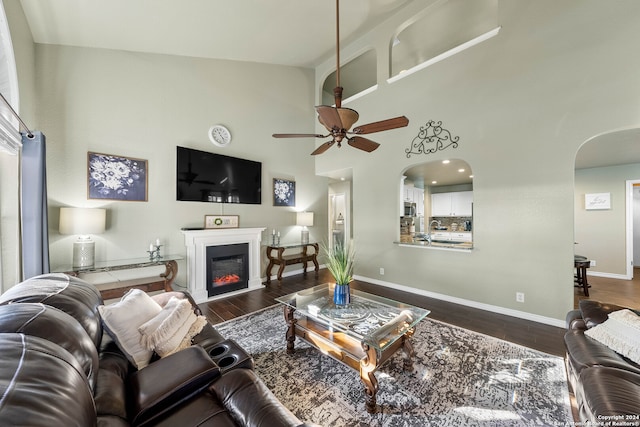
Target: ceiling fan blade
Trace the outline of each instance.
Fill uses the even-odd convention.
[[[302,138],[309,137],[324,138],[330,135],[312,134],[273,134],[272,136],[275,138]]]
[[[333,140],[331,141],[329,141],[322,144],[311,153],[311,155],[316,155],[321,154],[328,150],[336,142]]]
[[[319,117],[318,118],[321,124],[330,131],[335,128],[339,129],[343,129],[341,118],[336,108],[329,106],[322,105],[315,107]]]
[[[376,150],[380,144],[369,139],[357,136],[351,137],[353,138],[348,138],[348,144],[353,147],[369,152]]]
[[[352,133],[359,134],[366,134],[404,127],[408,126],[409,120],[404,116],[401,116],[394,118],[371,123],[360,126],[353,129]]]

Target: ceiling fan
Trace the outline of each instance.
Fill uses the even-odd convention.
[[[273,138],[302,138],[307,137],[324,138],[331,137],[331,140],[325,142],[313,151],[311,155],[322,154],[335,144],[340,147],[343,140],[347,140],[348,145],[367,152],[371,152],[378,148],[380,144],[369,139],[359,136],[360,135],[389,130],[407,126],[409,122],[406,116],[402,116],[358,126],[350,131],[351,126],[358,120],[359,114],[353,109],[341,107],[343,89],[340,85],[339,13],[339,0],[336,0],[336,86],[334,90],[335,107],[325,105],[315,106],[319,122],[330,132],[326,134],[273,134]]]

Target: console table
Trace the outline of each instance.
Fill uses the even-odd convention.
[[[62,272],[76,277],[82,274],[88,274],[149,267],[165,265],[165,272],[157,276],[129,281],[124,281],[121,286],[100,290],[103,299],[107,299],[118,298],[125,294],[129,289],[136,288],[149,292],[161,290],[172,291],[172,284],[177,274],[178,268],[177,261],[184,258],[179,255],[166,255],[158,259],[140,258],[96,262],[93,266],[87,267],[75,267],[65,266],[55,269],[56,272]],[[135,281],[137,283],[126,283]],[[114,283],[118,281],[117,278]]]
[[[267,279],[267,283],[271,283],[271,272],[274,265],[279,265],[279,269],[276,277],[280,281],[286,265],[303,263],[303,274],[306,275],[307,269],[307,262],[311,261],[314,263],[316,275],[319,270],[319,265],[317,260],[317,256],[319,251],[319,245],[316,243],[310,243],[304,244],[300,243],[298,244],[293,244],[273,246],[267,246],[266,252],[269,263],[266,270]],[[296,248],[302,252],[284,254],[286,250],[291,250]],[[313,252],[308,251],[309,246],[313,248]]]

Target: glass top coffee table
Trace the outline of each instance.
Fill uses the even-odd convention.
[[[376,396],[379,386],[374,372],[401,348],[404,354],[404,369],[411,370],[413,350],[410,340],[415,331],[416,325],[428,315],[430,311],[382,297],[351,289],[351,302],[346,305],[334,305],[333,300],[333,284],[324,284],[275,299],[283,305],[285,320],[288,326],[286,337],[288,354],[294,353],[295,349],[294,345],[296,336],[317,348],[324,354],[344,363],[359,373],[365,388],[365,409],[371,413],[376,412]]]

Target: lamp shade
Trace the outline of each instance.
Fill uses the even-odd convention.
[[[105,231],[106,217],[106,209],[94,208],[64,208],[60,208],[59,234],[87,235],[94,234],[100,234]]]
[[[313,212],[298,212],[297,215],[296,225],[301,226],[313,226],[313,222],[314,216]]]

